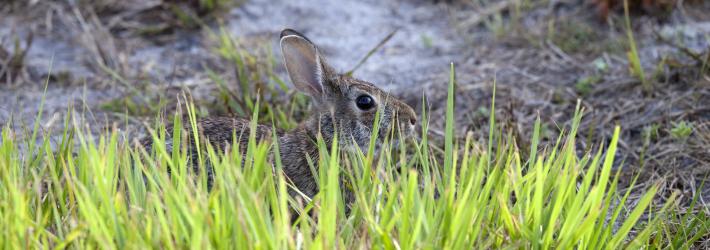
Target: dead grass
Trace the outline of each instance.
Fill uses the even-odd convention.
[[[18,37],[14,37],[8,42],[12,44],[11,50],[4,49],[5,41],[0,38],[0,82],[9,86],[18,81],[20,77],[27,78],[27,74],[24,68],[24,61],[33,39],[31,32],[24,40],[23,44]]]
[[[621,13],[612,11],[603,23],[583,5],[561,1],[551,4],[547,1],[525,1],[533,4],[517,5],[512,1],[480,1],[476,4],[455,0],[452,14],[463,36],[470,36],[471,45],[462,49],[462,54],[471,55],[457,65],[457,135],[466,135],[469,131],[480,141],[487,140],[490,100],[495,79],[497,108],[494,114],[504,133],[513,133],[522,152],[528,152],[530,132],[536,117],[542,120],[540,137],[543,143],[551,143],[570,120],[579,99],[587,112],[580,125],[579,154],[589,153],[595,143],[608,141],[615,125],[622,124],[617,165],[625,168],[623,180],[628,182],[639,172],[642,184],[662,180],[661,194],[679,191],[681,204],[687,207],[696,194],[701,194],[694,212],[709,214],[710,185],[701,186],[710,173],[710,75],[709,69],[710,48],[690,48],[680,41],[655,33],[664,25],[681,26],[684,19],[703,21],[710,6],[702,3],[673,10],[664,21],[638,13],[632,15],[633,29],[639,47],[641,63],[653,88],[647,91],[629,69],[628,46]],[[237,39],[192,46],[186,37],[197,32],[205,32],[198,27],[219,15],[222,8],[205,5],[203,1],[134,1],[123,2],[108,0],[86,2],[70,5],[62,1],[51,1],[32,6],[34,19],[46,22],[31,32],[63,31],[87,52],[83,57],[94,78],[84,81],[92,88],[106,85],[111,95],[108,101],[85,104],[105,113],[112,122],[129,120],[133,127],[149,120],[162,110],[172,110],[176,94],[186,90],[193,93],[202,115],[226,114],[241,115],[249,108],[248,99],[260,92],[262,98],[278,104],[278,109],[262,111],[279,113],[285,127],[303,114],[305,102],[298,100],[290,107],[291,98],[302,98],[266,83],[274,82],[269,50],[250,51]],[[396,94],[405,96],[411,104],[421,104],[421,88],[426,89],[432,117],[445,117],[447,72],[434,75],[419,88],[403,89]],[[148,46],[177,54],[174,68],[162,69],[144,62],[150,59],[130,61],[130,53]],[[6,72],[16,72],[24,57],[22,50],[4,50],[0,46],[0,59]],[[432,119],[431,138],[443,140],[443,119]],[[177,53],[177,44],[184,42],[188,48],[201,47],[199,57]],[[681,121],[691,125],[690,133],[684,137],[673,131]],[[197,75],[203,82],[174,84],[174,79]],[[0,73],[0,80],[11,82],[17,73]],[[245,82],[256,83],[260,88],[242,89]],[[16,2],[12,7],[5,7],[15,11],[24,6]],[[163,69],[162,75],[151,73]]]
[[[524,9],[521,20],[516,20],[508,10],[500,13],[506,21],[517,23],[521,28],[501,36],[493,36],[497,44],[487,43],[485,37],[474,38],[478,61],[467,67],[459,69],[459,106],[468,107],[458,124],[467,124],[463,129],[473,131],[483,139],[486,130],[486,119],[479,111],[480,107],[487,107],[492,79],[497,82],[497,103],[505,104],[495,113],[498,120],[519,137],[519,142],[524,148],[535,117],[540,114],[545,128],[542,137],[552,139],[569,124],[557,123],[569,120],[579,98],[588,112],[580,126],[582,146],[580,153],[589,152],[591,143],[611,139],[609,132],[614,125],[622,125],[622,134],[619,144],[623,157],[618,163],[625,167],[627,179],[640,172],[642,181],[662,180],[664,184],[663,192],[681,191],[683,204],[688,205],[695,194],[703,194],[699,202],[707,214],[710,202],[710,186],[699,187],[710,174],[710,151],[707,150],[710,118],[710,73],[707,67],[710,45],[705,39],[706,47],[690,48],[670,39],[653,34],[655,30],[689,19],[693,20],[694,16],[677,19],[632,13],[632,31],[639,49],[640,64],[652,89],[646,90],[639,78],[632,75],[629,61],[625,54],[629,48],[623,24],[623,13],[609,12],[610,25],[602,25],[593,14],[584,13],[587,6],[559,3],[557,5],[531,4],[532,8]],[[462,27],[475,35],[490,28],[476,22],[476,26]],[[682,121],[689,125],[683,138],[677,136],[678,126]],[[681,6],[688,9],[710,8],[706,3]],[[429,101],[436,104],[443,101],[441,95],[434,94]],[[442,115],[441,106],[435,106],[432,116]],[[685,13],[677,9],[672,14],[677,17]]]

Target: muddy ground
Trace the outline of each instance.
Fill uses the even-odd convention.
[[[377,44],[394,31],[393,36],[355,72],[356,76],[374,83],[402,98],[421,111],[423,95],[431,107],[432,139],[442,136],[445,96],[450,62],[456,64],[457,90],[457,129],[460,136],[471,130],[483,144],[488,132],[488,116],[494,82],[496,87],[496,115],[498,122],[514,135],[519,146],[526,149],[535,118],[539,116],[543,123],[542,140],[554,141],[560,130],[568,125],[579,100],[586,112],[580,130],[580,150],[582,154],[600,143],[608,143],[614,126],[621,125],[619,166],[624,166],[625,182],[641,171],[644,186],[661,180],[666,195],[678,190],[685,203],[698,192],[707,211],[710,200],[710,184],[702,190],[700,186],[710,173],[710,49],[710,7],[709,1],[681,1],[671,6],[630,6],[630,26],[645,77],[635,74],[627,53],[631,48],[623,13],[618,6],[610,8],[606,17],[589,1],[432,1],[418,0],[316,1],[256,0],[223,3],[216,7],[202,6],[196,1],[5,1],[0,7],[0,123],[9,124],[18,131],[31,127],[45,97],[40,126],[47,135],[56,137],[62,130],[66,113],[81,114],[76,124],[89,124],[94,133],[116,126],[130,139],[140,135],[157,113],[151,106],[154,99],[173,100],[183,90],[188,90],[197,101],[220,102],[214,75],[224,80],[230,91],[237,92],[237,72],[232,64],[220,51],[220,34],[229,34],[236,46],[257,61],[272,65],[276,76],[286,80],[277,47],[278,32],[286,26],[301,31],[317,43],[333,65],[343,71],[349,71]],[[204,106],[206,116],[225,113]],[[168,103],[159,109],[172,109]]]

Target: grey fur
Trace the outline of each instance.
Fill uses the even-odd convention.
[[[287,51],[291,54],[315,52],[315,55],[298,55],[299,63],[306,58],[315,58],[316,62],[308,61],[306,66],[297,66],[299,70],[290,71],[291,81],[302,81],[294,84],[296,88],[310,95],[314,103],[313,115],[299,125],[296,129],[287,132],[273,131],[270,126],[257,125],[256,140],[272,140],[274,132],[278,140],[284,174],[301,193],[312,198],[318,191],[317,182],[307,161],[308,156],[316,162],[318,158],[318,150],[315,140],[320,133],[326,143],[331,143],[337,130],[343,150],[352,150],[359,146],[363,151],[368,147],[377,109],[381,112],[380,126],[381,130],[376,143],[380,145],[388,133],[388,129],[397,126],[405,135],[412,134],[417,115],[411,107],[370,83],[337,73],[328,65],[308,38],[290,29],[285,29],[281,35],[282,49],[284,49],[284,42],[291,43],[287,49],[295,48],[299,51]],[[198,131],[217,148],[224,151],[232,142],[236,133],[241,150],[246,148],[250,129],[248,120],[236,118],[215,117],[198,120]],[[355,100],[360,95],[370,95],[376,102],[375,108],[363,111],[356,107]],[[355,200],[349,189],[343,188],[343,197],[348,204]],[[321,67],[314,71],[315,76],[294,74],[302,74],[304,68],[314,67]],[[142,143],[149,150],[153,140],[145,137]],[[319,87],[310,86],[309,79],[317,79]],[[294,64],[291,58],[284,57],[287,67]],[[211,184],[213,169],[207,169]],[[287,37],[297,36],[303,39],[285,39]],[[191,154],[196,154],[194,144],[191,148]],[[298,192],[291,190],[289,194],[297,196]],[[192,129],[188,126],[184,128],[189,132]],[[171,135],[170,130],[167,135]]]

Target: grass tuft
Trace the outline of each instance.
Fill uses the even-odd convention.
[[[366,152],[343,152],[336,138],[330,145],[318,139],[319,159],[311,159],[321,192],[314,197],[299,199],[287,195],[292,187],[281,171],[282,165],[278,157],[278,145],[265,141],[257,142],[252,132],[247,148],[238,148],[238,142],[228,152],[219,152],[206,143],[197,143],[203,150],[196,156],[187,155],[184,138],[200,139],[197,133],[184,135],[179,128],[174,131],[171,151],[166,146],[165,128],[161,124],[153,134],[154,146],[150,151],[134,146],[114,128],[94,136],[81,126],[67,126],[61,141],[54,150],[48,140],[22,148],[26,141],[9,127],[3,127],[0,148],[0,245],[4,248],[238,248],[298,249],[367,248],[378,245],[388,249],[437,248],[460,249],[465,248],[606,249],[674,246],[689,247],[709,230],[707,215],[672,214],[675,196],[668,197],[663,205],[653,202],[660,185],[646,186],[640,198],[632,198],[629,191],[638,187],[633,184],[623,194],[618,187],[619,171],[614,172],[620,129],[616,126],[610,144],[595,151],[579,153],[576,136],[583,112],[578,106],[572,124],[553,146],[539,148],[540,121],[535,124],[529,156],[525,158],[512,138],[491,128],[487,150],[480,150],[471,134],[459,141],[453,126],[455,78],[452,64],[447,103],[445,152],[443,158],[432,152],[427,138],[395,148],[387,141],[376,155],[373,144]],[[174,116],[176,127],[187,121],[196,126],[195,105],[186,101],[187,120]],[[356,198],[347,214],[340,188],[349,188]],[[208,163],[214,173],[214,186],[208,191],[205,174]],[[253,105],[252,126],[259,120],[259,98]],[[422,134],[427,135],[429,116],[423,107]],[[196,174],[188,164],[188,157],[194,157],[200,169]],[[491,107],[491,123],[496,121]],[[66,124],[73,123],[71,117],[66,117]]]
[[[641,64],[641,60],[637,49],[636,42],[633,35],[629,13],[629,6],[628,0],[624,0],[623,3],[624,3],[625,25],[628,43],[629,49],[627,53],[627,57],[629,61],[632,75],[636,76],[641,82],[643,87],[644,91],[648,92],[652,90],[651,82],[647,80],[645,72]]]

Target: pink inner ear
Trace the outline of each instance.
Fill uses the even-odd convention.
[[[281,39],[281,45],[285,63],[287,70],[292,81],[299,90],[307,93],[313,96],[319,96],[322,92],[322,81],[321,76],[322,70],[316,48],[309,42],[302,37],[294,36],[287,36]]]

